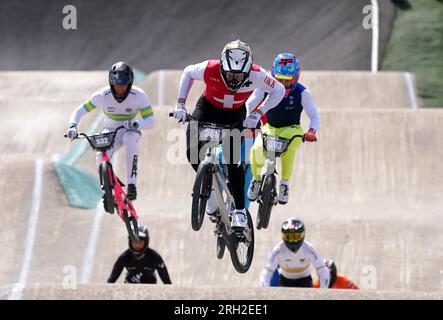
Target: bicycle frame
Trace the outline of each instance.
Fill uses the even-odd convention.
[[[230,217],[233,213],[235,209],[234,200],[224,176],[221,172],[222,168],[216,155],[216,151],[219,144],[218,141],[210,144],[207,151],[205,159],[201,162],[211,164],[213,169],[212,174],[212,178],[214,190],[216,197],[217,204],[219,209],[221,222],[225,225],[226,233],[230,235],[235,232],[231,228],[231,224]],[[247,242],[252,240],[249,233],[244,232]],[[224,191],[225,195],[222,195]]]
[[[107,154],[107,150],[113,147],[114,140],[116,135],[119,130],[124,128],[124,126],[119,126],[112,134],[112,143],[103,147],[98,146],[94,144],[93,139],[95,135],[89,136],[83,133],[78,133],[78,139],[82,137],[86,138],[93,149],[97,151],[101,152],[101,163],[107,163],[111,165],[108,166],[108,175],[112,181],[110,181],[110,185],[113,186],[114,196],[116,203],[116,207],[119,215],[123,222],[125,221],[123,214],[124,210],[130,213],[131,216],[138,220],[138,216],[134,207],[133,206],[131,201],[127,199],[126,194],[118,177],[114,174],[110,160]]]
[[[118,213],[123,222],[125,222],[125,219],[123,215],[123,210],[127,210],[134,218],[138,220],[138,216],[134,207],[133,206],[131,201],[126,199],[126,194],[118,178],[114,173],[112,169],[112,166],[108,166],[109,173],[109,177],[112,177],[111,185],[113,185],[114,195],[115,200]],[[103,162],[110,163],[106,150],[102,151],[101,160],[103,164]]]

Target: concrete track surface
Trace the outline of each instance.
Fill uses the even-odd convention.
[[[322,122],[317,143],[301,145],[292,179],[290,203],[276,207],[267,230],[256,231],[256,247],[252,268],[245,274],[237,274],[227,254],[221,261],[215,257],[215,238],[212,234],[212,224],[206,219],[200,232],[193,232],[190,225],[190,197],[194,173],[185,159],[183,135],[185,128],[167,117],[170,107],[154,106],[157,126],[154,130],[144,133],[140,143],[139,198],[135,203],[142,222],[150,227],[152,247],[162,254],[175,286],[169,290],[162,285],[131,289],[125,286],[103,286],[117,257],[127,246],[126,230],[118,217],[103,213],[99,207],[95,210],[83,210],[68,207],[51,163],[52,155],[67,152],[74,144],[62,137],[71,111],[107,79],[104,72],[55,72],[51,73],[27,72],[3,73],[0,79],[0,107],[5,116],[1,118],[0,194],[4,208],[9,208],[8,213],[0,216],[0,245],[3,249],[0,271],[1,298],[10,297],[11,285],[19,281],[21,271],[28,269],[23,297],[32,299],[73,298],[197,298],[212,299],[242,297],[253,299],[279,298],[276,289],[266,290],[258,288],[258,277],[268,253],[279,240],[279,228],[282,221],[289,216],[299,216],[307,226],[307,239],[315,245],[324,257],[335,259],[339,270],[359,284],[376,290],[363,290],[359,293],[313,290],[294,290],[294,298],[318,299],[365,298],[440,298],[443,287],[443,227],[442,223],[443,153],[443,112],[439,110],[400,108],[341,108],[337,105],[318,105]],[[36,159],[43,159],[40,202],[33,241],[24,243],[29,231],[29,220],[34,206]],[[78,281],[91,284],[79,287],[78,291],[64,291],[60,288],[68,276],[76,276]],[[95,174],[95,156],[91,150],[77,164]],[[118,171],[124,180],[124,151],[116,158]],[[90,113],[79,128],[84,130],[95,117]],[[69,77],[75,80],[68,88],[62,84]],[[22,86],[9,86],[12,77]],[[26,248],[31,254],[29,260],[24,259]],[[254,220],[257,208],[254,204],[251,209]]]

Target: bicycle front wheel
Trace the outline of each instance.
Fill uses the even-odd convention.
[[[267,175],[264,179],[263,186],[261,192],[258,211],[257,218],[257,229],[267,228],[269,223],[270,219],[271,212],[274,205],[275,197],[274,191],[275,189],[275,176],[271,174],[272,175]]]
[[[248,271],[251,265],[253,259],[254,249],[254,229],[252,219],[248,210],[246,208],[247,217],[248,221],[247,226],[244,231],[243,236],[239,236],[233,233],[229,236],[229,240],[228,244],[232,263],[236,271],[240,273],[244,273]]]
[[[112,167],[110,163],[104,162],[100,166],[100,180],[103,193],[103,202],[104,210],[109,213],[113,214],[114,212],[115,203],[113,193],[113,180],[112,182],[113,176]]]
[[[197,171],[195,182],[193,188],[192,198],[191,221],[192,226],[193,230],[197,231],[201,228],[204,219],[207,200],[209,199],[212,188],[212,182],[211,165],[207,163],[201,163]]]

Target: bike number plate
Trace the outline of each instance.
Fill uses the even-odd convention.
[[[222,129],[220,128],[215,128],[203,127],[199,129],[199,141],[207,142],[208,141],[221,141],[222,139]]]
[[[268,136],[266,139],[266,150],[272,152],[276,152],[281,153],[285,151],[287,146],[287,141],[282,139],[277,138],[279,137]]]
[[[94,145],[98,148],[100,148],[109,147],[112,143],[112,138],[108,135],[98,135],[93,138]]]

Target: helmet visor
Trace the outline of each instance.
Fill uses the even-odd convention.
[[[287,242],[288,243],[297,243],[304,240],[305,232],[303,231],[304,232],[296,233],[293,232],[289,233],[283,233],[282,236],[283,241]]]
[[[134,251],[142,251],[144,248],[146,244],[145,241],[146,240],[142,238],[138,241],[131,241],[131,245]]]
[[[292,76],[288,75],[276,74],[275,77],[276,79],[281,80],[292,80],[295,78]]]
[[[245,76],[246,75],[242,72],[226,72],[226,80],[229,82],[240,82],[244,80]]]
[[[116,85],[129,84],[130,80],[129,74],[125,72],[113,72],[111,75],[110,79],[110,83],[113,85]]]

